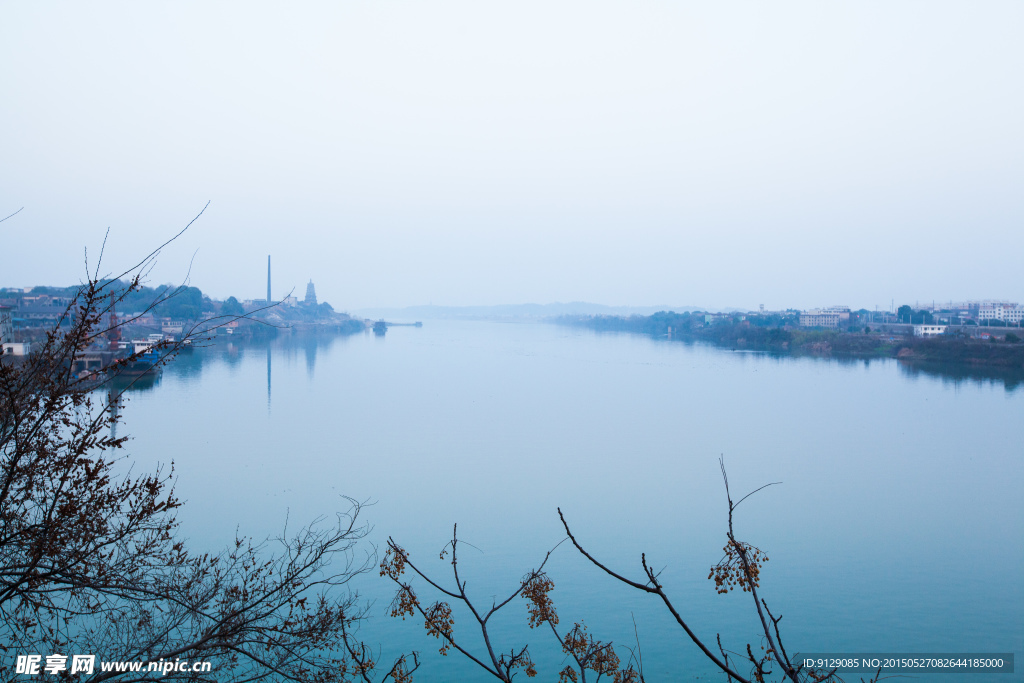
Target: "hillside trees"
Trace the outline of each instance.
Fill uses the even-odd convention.
[[[240,316],[244,314],[244,309],[240,302],[234,296],[230,296],[221,304],[221,311],[222,315],[227,315]]]

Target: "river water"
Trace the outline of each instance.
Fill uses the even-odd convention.
[[[894,361],[852,362],[771,357],[630,335],[605,335],[556,325],[428,321],[423,328],[393,327],[385,337],[281,337],[261,345],[219,344],[177,359],[151,389],[134,392],[122,413],[138,469],[174,460],[184,534],[196,548],[217,549],[239,534],[266,537],[347,508],[345,496],[370,503],[361,517],[374,528],[361,548],[370,553],[391,535],[440,580],[450,581],[450,564],[437,558],[458,522],[461,574],[482,606],[505,594],[565,536],[555,509],[562,507],[577,537],[598,557],[629,578],[641,579],[640,554],[645,552],[685,619],[712,646],[718,633],[730,651],[763,646],[749,594],[717,595],[707,576],[725,544],[726,503],[718,459],[723,456],[734,495],[780,481],[745,501],[736,513],[736,536],[768,553],[760,590],[780,622],[789,652],[1024,652],[1024,433],[1024,390],[996,379],[974,381],[909,370]],[[721,679],[654,597],[641,594],[600,573],[565,542],[548,562],[563,631],[581,619],[598,638],[615,641],[624,660],[639,645],[647,681]],[[424,659],[417,680],[489,680],[475,665],[455,654],[442,658],[420,623],[385,616],[392,588],[373,571],[352,582],[365,598],[375,601],[361,635],[387,658],[416,649]],[[496,647],[530,645],[545,681],[565,664],[548,632],[527,629],[525,603],[516,599],[494,621]],[[455,612],[455,631],[474,651],[483,652],[466,613]],[[993,680],[992,675],[953,674],[917,680]],[[997,680],[1024,680],[1019,672]]]

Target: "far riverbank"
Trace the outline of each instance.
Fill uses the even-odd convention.
[[[846,331],[800,328],[783,325],[760,324],[758,320],[739,315],[709,323],[702,314],[660,312],[649,316],[564,316],[555,320],[560,324],[581,326],[600,331],[628,332],[672,339],[700,341],[731,349],[759,350],[776,354],[828,356],[855,358],[895,358],[903,360],[981,366],[1011,370],[1024,370],[1024,343],[1019,342],[1016,328],[994,328],[989,339],[978,339],[959,331],[949,336],[925,338],[913,337],[911,325],[896,325],[866,326],[855,331]]]

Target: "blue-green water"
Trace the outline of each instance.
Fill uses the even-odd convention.
[[[562,507],[578,537],[603,560],[631,578],[641,578],[640,554],[645,551],[685,618],[710,644],[720,632],[727,649],[762,646],[749,594],[717,595],[706,575],[723,551],[726,507],[717,458],[724,454],[734,492],[743,493],[770,481],[783,481],[746,501],[737,513],[737,535],[768,552],[761,590],[774,612],[783,614],[783,635],[790,652],[1024,652],[1023,390],[1008,390],[1001,381],[950,380],[910,371],[893,361],[841,363],[816,359],[780,359],[626,335],[597,335],[581,329],[542,325],[428,321],[423,328],[392,328],[385,338],[279,338],[268,345],[220,345],[177,360],[152,390],[133,393],[123,413],[139,468],[174,460],[185,505],[179,518],[192,544],[210,549],[228,544],[236,532],[263,537],[347,507],[342,495],[375,502],[363,512],[378,547],[390,534],[438,577],[450,580],[450,565],[437,559],[455,521],[465,542],[459,570],[482,604],[510,590],[564,535],[555,508]],[[655,600],[612,581],[563,543],[548,562],[564,630],[581,618],[599,638],[641,649],[647,681],[721,679]],[[425,659],[417,680],[487,680],[458,654],[442,659],[420,623],[385,617],[391,587],[373,571],[353,584],[376,604],[362,635],[389,659],[402,650],[418,649]],[[527,629],[525,604],[517,600],[495,621],[497,644],[504,649],[529,643],[546,681],[564,664],[549,633]],[[457,611],[455,629],[471,648],[481,647],[466,615]],[[951,674],[934,680],[993,680],[992,676]],[[1024,680],[1019,672],[997,680]]]

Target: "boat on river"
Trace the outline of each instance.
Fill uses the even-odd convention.
[[[123,376],[136,377],[150,373],[155,375],[161,373],[160,354],[156,351],[147,351],[138,355],[135,359],[127,361],[124,366],[118,369],[117,374]]]

